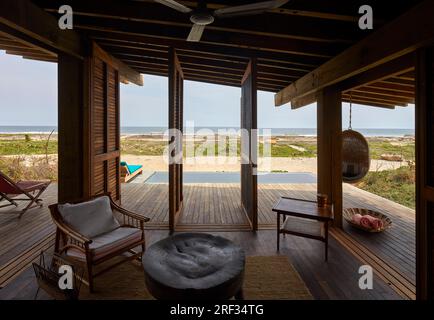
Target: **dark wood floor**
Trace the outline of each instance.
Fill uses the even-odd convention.
[[[414,211],[398,205],[345,184],[345,207],[357,206],[370,208],[384,212],[392,217],[393,227],[385,233],[372,235],[359,232],[345,225],[344,229],[346,238],[333,235],[330,246],[330,261],[326,265],[322,260],[322,244],[315,241],[287,236],[281,253],[287,254],[308,285],[316,298],[361,298],[373,298],[377,299],[407,297],[411,298],[414,291],[415,258],[414,241],[415,237],[414,220]],[[316,186],[312,184],[262,184],[259,188],[259,221],[261,230],[255,235],[247,231],[248,223],[240,205],[239,185],[235,184],[184,185],[184,211],[180,219],[179,231],[192,230],[220,232],[244,246],[249,255],[275,255],[275,232],[271,230],[275,228],[275,216],[271,209],[274,202],[282,195],[309,199],[315,199]],[[2,235],[0,242],[0,286],[7,285],[1,290],[3,297],[7,292],[12,293],[10,286],[21,286],[27,271],[29,278],[33,274],[28,270],[18,278],[14,280],[16,273],[25,270],[40,251],[52,245],[54,227],[51,222],[47,206],[27,212],[21,219],[6,209],[0,209],[0,231]],[[148,226],[149,244],[167,234],[167,185],[132,184],[122,185],[122,203],[126,208],[150,217],[152,222]],[[384,266],[379,269],[376,289],[372,291],[359,292],[357,285],[359,265],[372,261]],[[43,197],[46,204],[54,203],[56,199],[56,185],[52,184]],[[408,293],[399,295],[394,292],[394,281],[398,283],[404,282]],[[388,274],[397,274],[391,281]],[[350,246],[346,243],[353,242]]]
[[[401,272],[415,284],[415,258],[416,254],[415,235],[415,211],[390,201],[381,201],[381,198],[367,192],[353,188],[346,188],[346,194],[348,195],[345,200],[345,206],[350,207],[361,207],[379,211],[388,215],[392,218],[392,227],[386,232],[378,234],[367,234],[346,224],[345,223],[344,230],[377,255]]]
[[[282,242],[280,254],[287,255],[316,299],[401,299],[383,280],[374,276],[374,290],[360,290],[358,284],[359,277],[358,270],[361,263],[333,239],[330,241],[329,262],[323,262],[323,245],[319,242],[301,238],[287,236]],[[263,230],[256,233],[247,231],[235,232],[210,232],[230,239],[244,248],[247,255],[263,255],[268,256],[277,254],[275,244],[275,232],[268,230]],[[0,299],[33,299],[37,288],[31,268],[29,268],[7,286],[0,290]],[[150,230],[146,233],[148,245],[167,236],[167,231]],[[48,297],[40,294],[40,300]]]

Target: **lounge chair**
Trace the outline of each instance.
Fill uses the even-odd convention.
[[[131,180],[143,172],[142,165],[131,165],[124,161],[122,161],[121,163],[120,161],[121,169],[121,183],[125,183]]]
[[[32,208],[39,207],[43,207],[42,201],[43,200],[39,198],[49,185],[51,181],[21,181],[15,182],[7,176],[4,173],[0,172],[0,202],[4,200],[8,201],[9,203],[5,205],[1,205],[0,208],[11,206],[19,207],[17,201],[29,201],[29,203],[20,213],[19,218],[28,210]],[[20,195],[27,197],[25,198],[14,198]]]
[[[87,268],[89,290],[93,293],[93,279],[100,274],[124,262],[134,259],[140,260],[145,249],[144,223],[150,219],[120,207],[111,199],[110,194],[104,194],[79,202],[63,204],[55,204],[49,206],[52,218],[57,227],[54,252],[60,255],[64,254],[69,258],[85,263]],[[120,256],[124,257],[119,262],[113,263],[94,274],[94,267],[111,259]],[[141,251],[133,251],[137,247],[141,247]]]

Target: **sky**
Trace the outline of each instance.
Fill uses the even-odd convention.
[[[41,62],[23,59],[17,56],[7,55],[0,51],[0,126],[12,125],[39,126],[57,126],[57,65],[53,63]],[[184,86],[184,120],[194,121],[195,126],[206,127],[239,127],[240,119],[240,88],[185,81]],[[121,84],[121,126],[148,126],[163,127],[167,126],[168,119],[167,78],[155,76],[145,75],[144,80],[144,86],[140,87],[132,84],[126,85]],[[258,95],[258,128],[316,128],[316,104],[310,105],[294,111],[287,105],[276,108],[274,104],[274,94],[260,91]],[[398,107],[394,110],[363,106],[353,104],[353,128],[391,128],[414,129],[414,106],[403,108]],[[344,129],[348,127],[349,108],[348,104],[344,103],[342,116]]]

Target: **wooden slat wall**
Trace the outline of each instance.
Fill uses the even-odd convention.
[[[256,140],[252,135],[252,130],[257,128],[257,104],[256,69],[256,60],[252,59],[249,63],[241,84],[241,129],[246,129],[249,134],[248,138],[242,134],[242,139],[249,139],[248,142],[242,141],[240,145],[248,147],[248,150],[243,150],[243,154],[245,159],[241,165],[241,199],[242,205],[248,217],[253,230],[257,230],[258,226],[258,203],[257,176],[255,172],[257,165],[257,155]],[[249,163],[245,163],[247,159]],[[245,154],[248,152],[248,156]]]
[[[91,175],[92,179],[90,183],[92,195],[99,194],[105,192],[110,192],[114,200],[120,201],[120,170],[119,166],[120,158],[120,128],[119,105],[119,73],[104,56],[98,48],[94,46],[92,61],[91,76],[91,123],[90,127],[91,131]]]
[[[434,299],[434,185],[434,48],[421,49],[417,54],[416,73],[416,182],[416,272],[416,294],[418,299]]]
[[[169,68],[168,72],[169,90],[169,129],[179,129],[182,133],[183,127],[183,85],[184,77],[175,49],[170,48],[169,53]],[[180,163],[173,163],[169,164],[169,225],[171,232],[175,231],[176,224],[182,209],[183,200],[182,169],[182,159]],[[182,154],[182,141],[177,141],[175,149],[172,151],[172,155],[178,154]],[[169,143],[173,142],[174,137],[172,137]]]

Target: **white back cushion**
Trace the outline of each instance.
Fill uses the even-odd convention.
[[[103,196],[90,201],[77,204],[69,204],[69,203],[57,206],[64,221],[81,234],[91,239],[94,237],[113,230],[120,226],[116,219],[114,217],[110,205],[110,201],[107,196]]]

